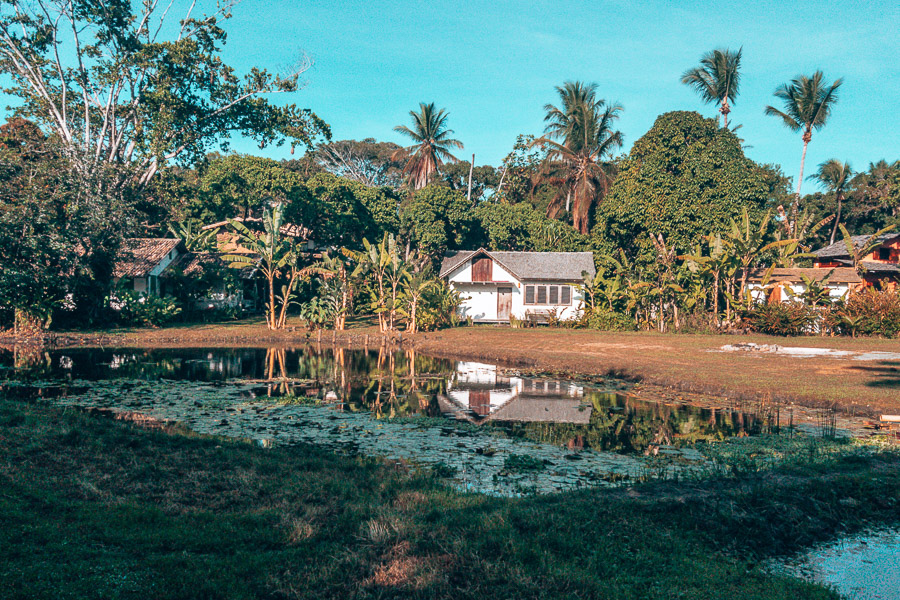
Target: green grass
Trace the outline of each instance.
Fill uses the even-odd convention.
[[[900,514],[900,455],[877,451],[837,453],[832,459],[793,463],[771,471],[696,482],[665,483],[519,499],[501,499],[453,492],[432,474],[368,459],[340,456],[308,446],[262,449],[248,444],[169,431],[151,431],[77,411],[0,399],[0,598],[508,598],[837,598],[824,588],[764,572],[758,561],[866,524],[894,521]]]

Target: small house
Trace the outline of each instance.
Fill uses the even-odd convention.
[[[777,268],[768,273],[766,269],[759,269],[750,273],[748,280],[748,287],[752,297],[758,301],[765,301],[770,303],[790,301],[804,293],[807,288],[807,281],[816,283],[827,289],[831,300],[845,297],[864,286],[864,281],[853,267],[838,267],[834,268]]]
[[[200,251],[191,251],[181,255],[162,273],[163,289],[171,293],[178,289],[186,295],[194,299],[192,308],[196,310],[205,310],[242,307],[252,309],[256,308],[256,299],[259,295],[257,274],[258,270],[257,265],[249,264],[238,269],[231,268],[220,252]]]
[[[549,316],[565,319],[577,318],[581,313],[582,296],[578,288],[586,273],[593,278],[595,271],[592,252],[533,252],[477,250],[452,252],[444,258],[440,272],[441,277],[447,279],[451,287],[461,293],[464,299],[460,315],[475,322],[496,323],[509,322],[511,317],[523,320],[546,321]]]
[[[123,242],[118,252],[113,268],[113,281],[115,285],[123,284],[129,289],[149,295],[161,295],[160,276],[180,255],[187,251],[181,239],[167,238],[126,238]]]
[[[860,259],[859,264],[862,278],[866,285],[882,284],[895,287],[900,280],[900,233],[889,233],[881,236],[876,240],[877,244],[872,250]],[[830,269],[854,266],[845,241],[842,240],[814,252],[814,267],[818,269]],[[871,236],[859,235],[850,238],[857,252],[869,243]]]

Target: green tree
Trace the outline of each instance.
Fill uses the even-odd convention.
[[[650,130],[638,140],[620,166],[619,172],[607,198],[597,209],[595,227],[592,233],[595,246],[601,253],[610,254],[622,247],[632,257],[652,261],[657,253],[648,236],[662,234],[667,245],[680,253],[688,252],[708,234],[724,233],[729,230],[731,220],[738,217],[745,206],[754,222],[761,217],[769,198],[769,188],[758,166],[744,156],[739,142],[732,131],[718,127],[714,119],[705,119],[696,113],[679,111],[660,115]]]
[[[472,214],[479,225],[477,235],[473,233],[472,245],[497,250],[545,251],[579,251],[590,250],[590,239],[567,224],[548,217],[528,203],[511,204],[487,202],[479,205]]]
[[[719,111],[724,117],[724,127],[728,128],[728,115],[730,111],[730,104],[735,104],[739,89],[742,48],[735,52],[728,49],[716,49],[705,54],[701,57],[700,66],[687,70],[682,76],[681,81],[695,90],[706,104],[715,103],[719,105]]]
[[[567,213],[571,210],[574,226],[580,233],[587,233],[590,225],[591,211],[607,192],[612,180],[614,168],[608,161],[623,142],[622,132],[612,130],[623,109],[619,104],[608,104],[596,96],[596,84],[587,85],[580,82],[567,82],[557,89],[561,106],[546,105],[545,135],[533,141],[533,145],[546,148],[547,153],[543,168],[537,175],[538,181],[549,183],[559,190],[548,207],[548,216],[556,216],[564,206]]]
[[[386,186],[397,189],[401,186],[404,162],[393,157],[401,147],[391,142],[380,142],[371,137],[360,141],[354,140],[345,140],[335,141],[318,147],[310,153],[315,160],[326,172],[372,187],[382,187]]]
[[[842,78],[837,79],[829,85],[825,80],[822,71],[816,71],[812,77],[801,75],[776,89],[774,95],[783,102],[783,110],[768,105],[765,110],[766,114],[780,118],[785,126],[794,132],[802,131],[803,148],[795,198],[791,212],[791,219],[793,223],[799,213],[799,205],[807,147],[812,138],[812,131],[821,129],[827,122],[833,108],[838,99],[837,90],[842,84]]]
[[[400,206],[401,229],[410,243],[416,246],[422,254],[433,260],[437,259],[449,249],[462,249],[472,234],[473,217],[464,193],[433,184],[418,191]]]
[[[271,159],[247,155],[233,154],[214,158],[203,169],[198,197],[188,205],[188,211],[191,216],[204,222],[219,221],[231,218],[258,218],[264,208],[269,208],[277,203],[288,205],[309,200],[307,189],[300,175],[282,167],[280,163]]]
[[[834,243],[841,220],[841,213],[845,190],[849,183],[853,175],[853,171],[849,163],[843,162],[836,159],[831,159],[820,164],[816,173],[810,178],[816,180],[832,194],[834,195],[836,203],[836,209],[834,221],[829,243]]]
[[[0,127],[0,271],[0,305],[15,309],[20,321],[49,326],[51,316],[65,305],[68,317],[90,323],[102,317],[104,300],[111,288],[113,262],[125,231],[135,226],[133,203],[123,201],[121,195],[112,192],[105,174],[77,173],[57,142],[27,120],[16,117]]]
[[[314,238],[319,244],[349,247],[355,249],[362,249],[362,238],[367,237],[377,239],[387,232],[396,233],[400,225],[398,210],[400,200],[395,191],[388,187],[370,187],[358,182],[326,173],[318,173],[305,183],[310,194],[304,197],[303,204],[292,207],[291,218],[311,229]]]
[[[7,91],[22,102],[15,111],[53,134],[81,175],[107,170],[103,165],[116,165],[114,187],[145,186],[157,172],[172,162],[184,165],[196,164],[212,146],[227,147],[234,132],[252,137],[261,145],[289,143],[310,145],[318,135],[330,136],[329,128],[316,115],[293,104],[277,106],[265,100],[269,94],[297,92],[299,77],[311,64],[302,58],[287,76],[279,76],[254,67],[243,78],[221,58],[227,34],[221,24],[232,15],[233,2],[218,3],[214,14],[193,15],[194,2],[178,25],[166,21],[171,3],[143,2],[74,3],[37,0],[33,3],[5,2],[0,7],[0,71],[11,80]]]
[[[433,174],[439,173],[444,162],[456,162],[457,160],[451,153],[450,148],[463,149],[463,143],[450,137],[454,133],[447,126],[448,113],[443,109],[436,109],[434,103],[420,103],[420,111],[410,111],[413,128],[402,125],[396,126],[394,130],[412,139],[415,143],[408,147],[397,150],[392,156],[392,160],[406,160],[404,171],[411,189],[418,190],[428,185]]]

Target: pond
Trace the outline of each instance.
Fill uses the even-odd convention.
[[[844,596],[856,600],[900,600],[900,530],[885,529],[852,536],[818,547],[786,560],[775,561],[772,565],[773,570],[832,586]]]
[[[307,442],[343,451],[374,455],[437,468],[465,489],[502,494],[556,491],[590,485],[602,485],[699,469],[704,459],[692,444],[760,433],[771,425],[765,420],[744,412],[645,402],[628,395],[625,383],[614,380],[592,385],[530,376],[493,365],[428,357],[411,350],[400,351],[297,348],[121,349],[56,350],[23,355],[0,352],[0,393],[24,398],[43,397],[62,404],[116,411],[121,418],[179,424],[201,433],[244,438],[266,446]]]

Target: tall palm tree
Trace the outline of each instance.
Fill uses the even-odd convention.
[[[802,130],[803,148],[797,189],[791,217],[798,215],[800,197],[807,147],[812,137],[812,131],[821,129],[825,125],[838,98],[837,91],[843,82],[842,78],[837,79],[831,85],[826,84],[822,71],[816,71],[812,77],[801,75],[776,89],[774,95],[784,102],[784,111],[768,105],[765,109],[765,114],[781,118],[785,126],[796,132]]]
[[[829,243],[834,244],[841,218],[842,206],[842,202],[844,198],[844,192],[847,185],[854,173],[849,163],[843,162],[836,159],[831,159],[820,164],[817,172],[813,174],[810,178],[816,180],[831,192],[835,194],[837,204],[834,223]]]
[[[457,162],[458,159],[451,154],[449,148],[463,149],[463,144],[458,140],[448,137],[454,133],[445,125],[449,114],[443,109],[436,109],[434,103],[420,103],[420,111],[410,111],[413,123],[412,128],[401,125],[395,127],[394,130],[411,138],[416,143],[411,146],[397,150],[392,156],[392,160],[409,159],[403,171],[407,174],[409,183],[416,191],[426,186],[431,175],[439,171],[444,162]]]
[[[545,148],[549,151],[536,181],[555,185],[559,190],[548,207],[548,217],[558,214],[564,203],[573,214],[573,226],[582,233],[588,233],[591,208],[605,196],[612,180],[613,166],[607,161],[623,143],[623,133],[612,129],[624,108],[616,102],[607,105],[605,101],[596,97],[596,84],[586,85],[580,82],[568,82],[556,89],[560,99],[560,106],[546,105],[545,135],[533,141],[531,145]]]
[[[730,103],[735,104],[739,89],[742,48],[735,52],[728,49],[716,49],[705,54],[701,57],[700,66],[687,70],[682,76],[681,82],[694,88],[706,104],[715,103],[719,105],[719,112],[724,116],[724,126],[728,128],[728,115],[730,111]]]

